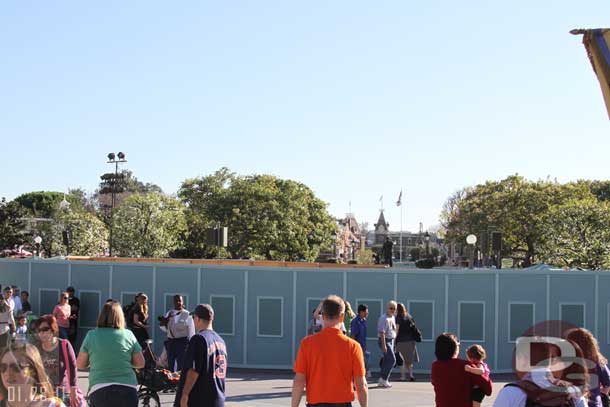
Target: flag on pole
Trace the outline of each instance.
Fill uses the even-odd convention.
[[[397,206],[401,206],[402,204],[402,190],[401,190],[397,201],[396,204]]]
[[[582,30],[578,29],[570,31],[573,34],[583,34],[583,42],[594,71],[598,78],[609,117],[610,119],[610,29],[592,29]]]
[[[383,195],[381,195],[379,201],[382,202],[383,200]]]

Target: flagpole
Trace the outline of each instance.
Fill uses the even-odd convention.
[[[399,255],[400,259],[400,263],[402,264],[403,256],[402,257],[403,244],[402,240],[403,232],[403,206],[401,201],[400,208],[400,253]]]

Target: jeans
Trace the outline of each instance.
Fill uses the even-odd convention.
[[[0,351],[7,347],[9,345],[10,341],[10,334],[8,331],[7,333],[0,335]]]
[[[138,397],[136,389],[128,386],[118,385],[113,385],[96,390],[89,395],[89,407],[138,407]]]
[[[169,339],[166,343],[166,347],[168,363],[168,369],[172,371],[182,371],[182,364],[187,345],[188,345],[188,338],[177,338]],[[174,367],[176,363],[176,369]]]
[[[369,364],[371,353],[368,351],[364,350],[363,353],[364,358],[364,362],[365,370],[368,371],[369,369]]]
[[[390,375],[393,368],[396,362],[394,351],[394,339],[385,339],[387,350],[383,355],[383,359],[381,369],[380,378],[384,380],[389,380]],[[379,339],[379,345],[381,349],[383,349],[381,345],[381,339]]]
[[[64,339],[68,339],[69,329],[70,328],[61,327],[60,325],[59,330],[59,338]]]

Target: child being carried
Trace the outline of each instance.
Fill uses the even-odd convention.
[[[467,365],[464,367],[467,372],[477,375],[483,376],[489,380],[490,370],[488,366],[484,361],[486,358],[486,351],[481,345],[473,345],[468,348],[466,353],[468,360],[472,365]],[[485,395],[481,389],[477,386],[474,386],[471,392],[472,407],[480,407],[482,401]]]

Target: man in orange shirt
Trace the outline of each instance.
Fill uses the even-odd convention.
[[[355,395],[354,388],[355,383],[359,402],[361,407],[368,407],[368,390],[361,346],[354,340],[343,334],[341,330],[341,325],[344,319],[345,306],[343,300],[334,294],[326,298],[322,304],[323,330],[319,333],[304,338],[301,342],[294,366],[295,375],[292,391],[292,407],[298,407],[306,385],[307,389],[307,407],[323,406],[328,407],[350,407]]]

